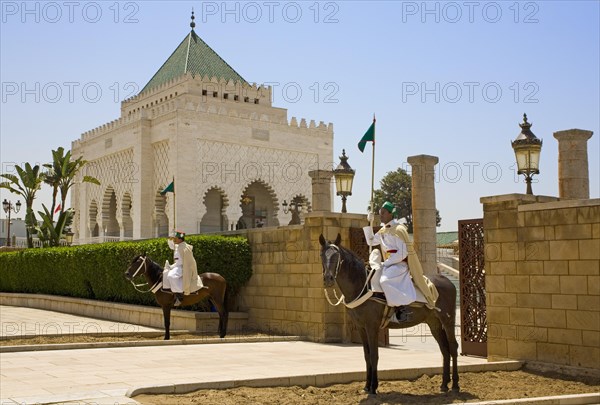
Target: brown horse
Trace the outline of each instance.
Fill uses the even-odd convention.
[[[170,340],[170,318],[171,310],[174,305],[175,299],[172,293],[163,291],[160,287],[162,283],[163,270],[158,264],[151,260],[145,255],[141,255],[134,258],[131,264],[125,273],[125,277],[134,284],[134,287],[141,292],[148,292],[152,291],[158,304],[162,307],[164,317],[165,333],[164,340]],[[207,298],[209,299],[216,309],[219,315],[219,322],[218,331],[221,338],[225,337],[227,331],[228,313],[226,306],[226,280],[220,275],[216,273],[203,273],[200,274],[204,287],[193,294],[185,296],[181,306],[187,306],[195,304]],[[135,277],[144,274],[147,284],[151,287],[146,291],[141,291],[133,281]]]
[[[391,328],[409,328],[424,322],[428,325],[434,338],[437,342],[443,357],[443,371],[441,391],[446,392],[450,381],[450,358],[452,358],[452,391],[459,391],[459,380],[457,366],[458,344],[455,336],[456,288],[447,278],[441,275],[435,275],[428,278],[435,284],[439,293],[436,305],[441,311],[424,307],[404,307],[403,315],[400,322],[387,324]],[[319,240],[322,246],[321,255],[323,269],[324,287],[329,288],[336,284],[343,295],[350,300],[354,300],[363,294],[367,280],[367,274],[364,262],[350,250],[340,246],[341,237],[339,233],[334,243],[326,241],[321,234]],[[353,308],[348,307],[348,313],[359,331],[363,346],[367,375],[364,390],[370,394],[376,394],[378,383],[377,369],[378,361],[378,338],[385,307],[383,303],[373,300],[368,300]]]

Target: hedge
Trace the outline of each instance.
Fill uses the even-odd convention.
[[[124,274],[134,258],[138,255],[145,253],[162,267],[166,259],[173,262],[173,251],[169,249],[165,238],[140,241],[107,243],[65,247],[30,249],[0,254],[0,292],[48,294],[115,302],[148,305],[156,305],[153,294],[143,294],[136,291],[129,281],[125,279]],[[228,296],[230,303],[252,275],[251,258],[251,250],[247,239],[240,237],[206,236],[186,236],[186,242],[193,245],[199,273],[208,272],[220,273],[226,280],[228,285]],[[208,310],[205,304],[190,308],[194,310]],[[142,277],[137,282],[142,282]]]

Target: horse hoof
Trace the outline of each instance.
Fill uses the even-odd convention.
[[[447,386],[443,385],[441,386],[440,387],[440,391],[445,393],[446,392],[450,391],[449,390]]]
[[[453,386],[452,389],[452,391],[456,393],[460,392],[460,387],[458,386]]]

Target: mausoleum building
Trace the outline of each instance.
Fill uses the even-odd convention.
[[[301,203],[303,212],[311,211],[311,179],[307,173],[322,170],[331,170],[333,159],[333,125],[288,117],[286,109],[272,106],[272,88],[249,83],[196,34],[192,15],[191,30],[138,95],[123,101],[119,118],[82,134],[81,138],[72,143],[73,157],[81,156],[89,162],[84,173],[99,178],[101,186],[80,182],[73,188],[71,205],[76,211],[74,229],[78,243],[164,236],[175,227],[187,233],[202,233],[253,227],[287,225],[292,215],[282,210],[284,201]],[[175,193],[160,194],[173,181]]]

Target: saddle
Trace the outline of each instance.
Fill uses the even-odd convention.
[[[384,329],[391,323],[396,323],[411,322],[413,314],[413,309],[423,307],[426,305],[423,303],[418,302],[414,302],[407,305],[396,307],[391,307],[386,305],[383,313],[381,322],[380,329]]]
[[[209,287],[205,286],[202,286],[201,288],[195,291],[185,295],[186,296],[190,295],[188,296],[198,295],[201,290]],[[169,289],[165,289],[161,287],[161,292],[167,293],[170,294],[175,294]],[[181,294],[183,294],[182,292]]]
[[[385,305],[380,326],[380,330],[386,328],[390,322],[395,323],[409,322],[412,318],[413,312],[411,308],[420,308],[425,306],[425,303],[415,301],[407,305],[396,307],[392,307],[388,305],[384,293],[380,292],[373,292],[370,300]]]

